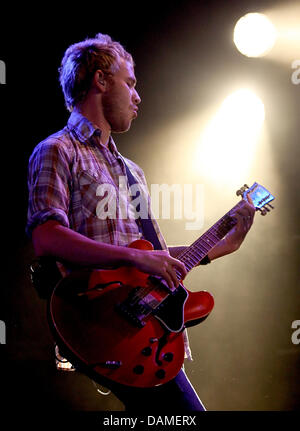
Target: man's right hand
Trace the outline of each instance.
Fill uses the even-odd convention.
[[[185,278],[187,271],[184,264],[180,261],[174,258],[169,255],[168,251],[154,250],[148,251],[150,250],[129,249],[133,251],[132,252],[131,264],[141,271],[148,274],[152,275],[156,275],[160,276],[165,279],[171,291],[178,287],[180,281],[177,276],[176,270],[180,272],[181,280]]]

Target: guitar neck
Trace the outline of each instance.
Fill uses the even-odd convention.
[[[185,264],[186,269],[188,273],[192,269],[199,264],[199,263],[209,252],[212,248],[220,242],[229,231],[233,228],[236,223],[236,219],[235,219],[229,215],[234,209],[238,207],[240,203],[238,203],[228,212],[221,218],[209,229],[193,243],[182,252],[176,258]]]

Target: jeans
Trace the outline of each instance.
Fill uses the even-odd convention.
[[[159,411],[164,413],[167,411],[171,412],[188,411],[207,411],[198,396],[186,375],[183,369],[182,369],[175,378],[163,385],[149,388],[125,387],[116,383],[112,383],[110,386],[111,391],[116,395],[125,406],[125,410],[127,411],[139,413],[146,412],[157,412]]]

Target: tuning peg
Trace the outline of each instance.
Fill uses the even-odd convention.
[[[237,189],[236,195],[239,196],[243,195],[243,193],[250,187],[246,184],[245,183],[243,187],[241,187],[238,191]]]
[[[265,209],[259,208],[258,208],[261,213],[261,215],[265,216],[267,214],[267,210],[264,208]]]

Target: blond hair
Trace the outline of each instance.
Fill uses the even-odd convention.
[[[119,69],[121,58],[127,61],[134,65],[132,57],[119,42],[113,41],[109,35],[99,33],[93,38],[84,39],[84,41],[73,44],[66,50],[59,69],[59,80],[63,91],[66,107],[70,112],[79,102],[83,101],[90,88],[93,77],[97,69],[101,69],[106,74],[114,73]]]

